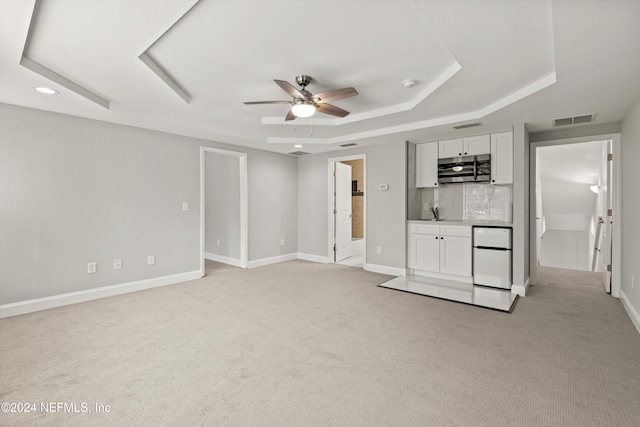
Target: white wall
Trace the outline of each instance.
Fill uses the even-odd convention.
[[[524,124],[516,124],[513,129],[514,135],[514,154],[513,200],[513,284],[516,290],[522,295],[526,284],[529,279],[529,254],[530,248],[529,235],[530,227],[529,220],[530,216],[529,207],[529,193],[530,189],[529,182],[529,135]]]
[[[638,185],[640,181],[640,168],[637,164],[640,160],[640,98],[637,98],[622,123],[621,140],[621,170],[622,176],[621,193],[622,213],[621,217],[622,229],[622,259],[621,290],[637,313],[640,313],[640,220],[640,193]],[[631,275],[635,276],[635,286],[631,288]],[[640,324],[636,323],[636,327],[640,328]],[[637,317],[636,322],[640,321]]]
[[[393,143],[306,156],[299,158],[298,170],[299,224],[299,253],[328,260],[328,159],[361,154],[366,154],[366,186],[365,190],[366,204],[366,264],[404,270],[406,266],[406,208],[407,176],[406,144],[403,140]],[[378,190],[379,184],[388,184],[389,188],[386,192]],[[376,249],[379,245],[382,249],[382,254],[377,254]]]
[[[240,262],[240,199],[239,158],[234,155],[227,155],[216,152],[205,152],[205,253],[231,259]]]
[[[248,150],[248,175],[249,241],[249,261],[262,260],[283,255],[293,254],[297,253],[298,241],[298,161],[296,157],[258,150],[252,151]],[[281,239],[285,239],[285,245],[281,247]]]
[[[275,257],[287,252],[295,253],[297,241],[297,161],[295,157],[239,147],[220,143],[3,104],[0,104],[0,305],[200,270],[199,150],[202,145],[247,153],[249,204],[249,260]],[[98,262],[98,274],[87,275],[87,263],[90,259]],[[123,260],[123,270],[113,271],[113,261],[116,257]],[[156,266],[147,266],[147,255],[156,255]],[[182,212],[182,202],[189,202],[189,212]],[[280,238],[286,238],[286,246],[280,246]]]
[[[198,270],[199,236],[199,152],[191,145],[182,143],[183,138],[173,135],[1,104],[0,149],[0,283],[0,304],[4,304],[145,279]],[[88,260],[97,261],[97,274],[87,274]],[[117,258],[122,259],[123,270],[114,271],[112,261]],[[147,267],[147,255],[155,255],[156,265]],[[182,202],[191,204],[188,212],[182,212]]]

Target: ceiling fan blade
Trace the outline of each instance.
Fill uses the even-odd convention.
[[[290,109],[287,114],[285,118],[285,121],[295,120],[296,118],[296,117],[291,109]]]
[[[354,96],[359,94],[352,86],[348,88],[339,89],[318,93],[313,95],[313,98],[322,103],[329,102],[349,97]]]
[[[304,94],[288,82],[282,80],[278,80],[274,79],[274,82],[290,96],[304,99],[306,98]]]
[[[291,101],[255,101],[251,102],[244,102],[245,105],[264,104],[291,104]]]
[[[339,117],[343,117],[348,116],[349,112],[338,107],[334,106],[330,104],[318,103],[320,104],[316,104],[316,110],[319,112]]]

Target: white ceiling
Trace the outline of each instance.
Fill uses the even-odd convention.
[[[475,134],[508,127],[515,123],[526,123],[530,131],[550,130],[554,118],[596,113],[596,123],[620,122],[640,90],[640,0],[390,0],[386,1],[342,0],[127,0],[0,0],[0,102],[159,130],[284,153],[298,150],[293,144],[303,144],[300,150],[312,153],[337,150],[345,142],[361,145],[398,141],[420,142],[457,135],[452,125],[480,120],[484,126],[473,130]],[[295,85],[296,74],[309,74],[315,79],[308,88],[312,93],[353,86],[360,95],[332,103],[352,113],[343,119],[317,113],[313,118],[284,122],[288,105],[244,105],[243,101],[290,100],[272,79],[286,80]],[[42,84],[58,90],[60,95],[44,96],[31,89]],[[417,79],[420,84],[408,89],[401,84],[404,79]],[[160,67],[170,79],[160,79],[155,67]]]
[[[604,141],[593,141],[591,142],[577,143],[543,147],[538,147],[538,163],[540,176],[544,179],[555,181],[563,181],[568,183],[583,184],[586,189],[589,185],[600,184],[604,177],[600,177],[603,172],[604,157],[606,156],[606,147]]]

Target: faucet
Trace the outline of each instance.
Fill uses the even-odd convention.
[[[437,221],[439,218],[439,216],[438,207],[431,207],[430,210],[433,214],[434,216],[433,220]]]

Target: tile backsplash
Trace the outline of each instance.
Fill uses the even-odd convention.
[[[464,184],[464,205],[463,220],[490,220],[512,222],[512,185],[475,184]]]
[[[444,185],[433,189],[422,189],[422,203],[432,206],[438,206],[441,218],[451,220],[486,220],[512,222],[512,185],[504,185],[465,183]],[[423,210],[421,219],[428,219],[432,217],[431,213]]]

